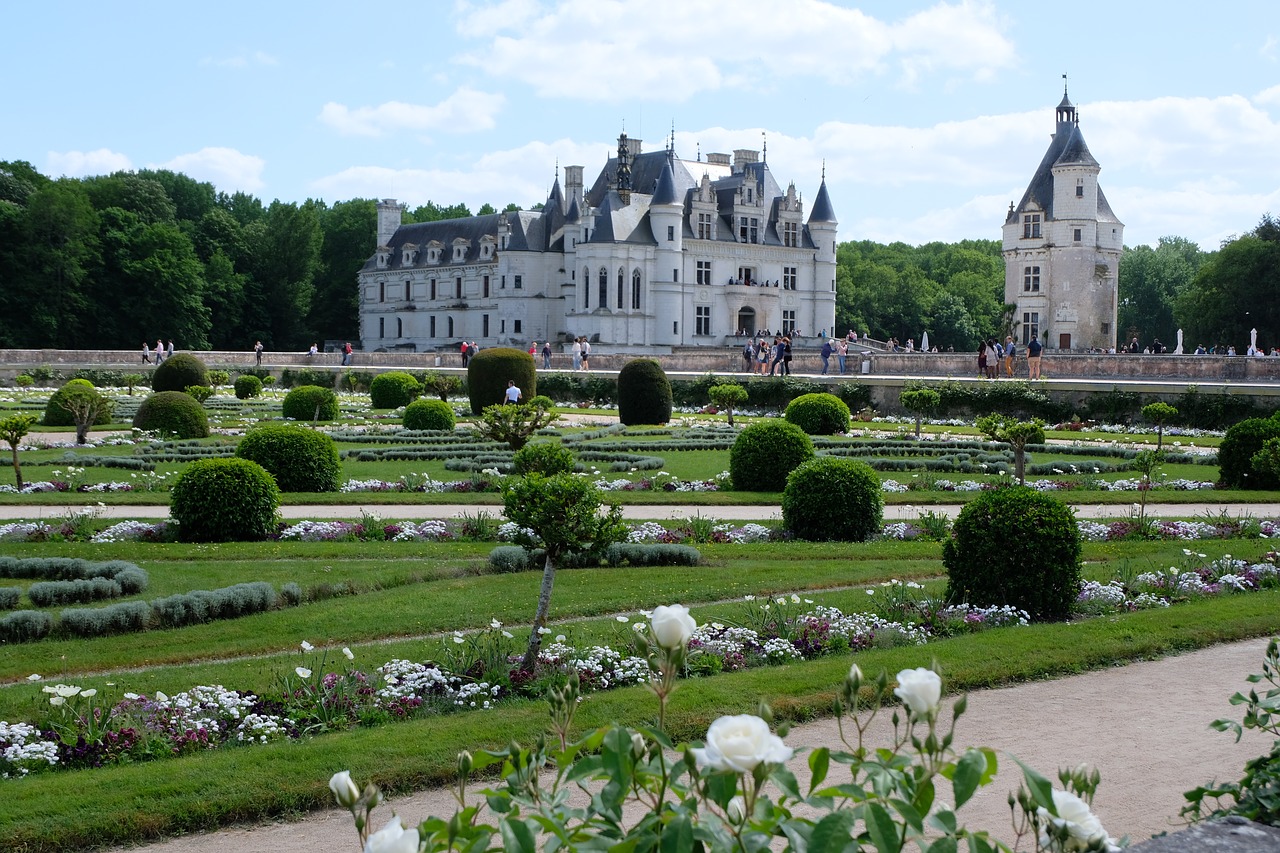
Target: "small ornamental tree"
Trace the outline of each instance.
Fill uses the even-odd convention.
[[[537,431],[555,422],[558,416],[553,410],[551,398],[539,396],[534,398],[528,403],[492,405],[485,408],[475,426],[476,431],[484,438],[507,443],[514,452],[520,450]]]
[[[809,435],[830,435],[848,432],[851,420],[851,413],[846,403],[834,394],[821,392],[803,394],[790,401],[784,412],[785,420],[797,426]]]
[[[462,380],[455,375],[433,371],[426,371],[418,377],[419,381],[424,393],[438,396],[439,400],[447,403],[450,395],[457,394],[462,388]],[[523,391],[525,386],[521,386]]]
[[[336,395],[332,389],[311,385],[304,385],[292,389],[285,397],[282,407],[284,417],[292,420],[318,422],[336,420],[340,414]]]
[[[925,388],[903,390],[900,394],[899,402],[905,410],[915,417],[915,435],[918,440],[921,436],[921,428],[923,418],[934,413],[939,409],[941,402],[941,396],[939,392],[933,389]]]
[[[56,403],[69,414],[76,429],[76,444],[87,444],[87,433],[94,424],[109,420],[115,403],[102,396],[94,387],[75,384],[75,379],[58,392],[63,396]]]
[[[748,392],[744,387],[736,383],[727,383],[711,386],[707,392],[711,401],[717,408],[726,410],[727,422],[730,426],[734,425],[734,408],[739,407],[748,400]]]
[[[1155,402],[1142,407],[1141,413],[1143,418],[1157,427],[1157,453],[1162,449],[1163,428],[1165,424],[1178,416],[1179,412],[1174,406],[1160,402]]]
[[[1280,489],[1280,473],[1275,474],[1254,467],[1253,459],[1270,439],[1280,437],[1280,416],[1268,418],[1252,418],[1241,421],[1229,427],[1218,449],[1218,460],[1221,484],[1227,488],[1246,489]]]
[[[214,370],[208,370],[207,377],[208,386],[212,389],[215,395],[221,386],[227,385],[230,380],[230,373],[225,370],[218,369]]]
[[[1258,473],[1280,479],[1280,438],[1272,438],[1264,442],[1261,449],[1251,458],[1252,468]],[[3,422],[0,422],[0,429],[3,429]],[[17,463],[15,453],[15,469]]]
[[[41,423],[45,426],[75,426],[74,415],[61,403],[69,392],[75,388],[86,389],[94,393],[98,393],[93,385],[88,379],[76,378],[68,381],[50,396]],[[111,415],[111,409],[104,409],[97,417],[95,424],[105,424],[110,423]]]
[[[1006,415],[993,414],[976,419],[976,428],[987,435],[991,440],[1010,444],[1015,459],[1015,473],[1020,485],[1025,485],[1025,449],[1028,444],[1042,444],[1045,439],[1042,420],[1036,419],[1026,422]]]
[[[622,521],[621,506],[611,502],[602,514],[603,493],[583,478],[563,473],[547,477],[535,474],[506,480],[502,486],[505,516],[520,529],[514,541],[528,550],[541,549],[546,553],[538,601],[527,650],[520,664],[521,671],[533,672],[548,616],[557,565],[569,554],[584,552],[598,556],[610,545],[625,538],[627,530]]]
[[[123,376],[121,380],[126,386],[128,396],[133,396],[135,386],[142,384],[145,378],[141,374],[131,373]]]
[[[23,490],[24,482],[21,470],[18,451],[19,446],[23,438],[27,435],[37,419],[34,415],[21,414],[7,417],[0,421],[0,438],[10,445],[12,456],[12,463],[15,473],[17,490]]]
[[[244,374],[236,377],[234,384],[234,390],[235,396],[239,399],[244,400],[260,396],[263,386],[262,380],[256,376],[251,374]]]

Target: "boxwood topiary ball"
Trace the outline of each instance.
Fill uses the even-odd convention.
[[[154,391],[182,391],[189,386],[205,386],[209,384],[206,366],[202,360],[190,353],[178,353],[165,360],[152,372],[152,387]]]
[[[785,487],[788,475],[798,466],[814,457],[813,441],[798,426],[782,420],[768,420],[752,424],[743,429],[730,450],[730,474],[734,489],[741,491],[780,491]]]
[[[137,429],[155,432],[163,437],[174,436],[180,439],[203,438],[209,435],[208,418],[203,406],[189,394],[178,391],[164,391],[151,394],[141,403],[131,425]]]
[[[375,376],[370,385],[371,404],[374,409],[394,409],[406,406],[418,397],[422,390],[420,383],[410,374],[403,372],[387,372]]]
[[[456,427],[456,418],[452,408],[448,403],[434,399],[432,400],[416,400],[407,406],[403,418],[404,429],[417,431],[421,430],[450,431]]]
[[[305,385],[293,389],[287,394],[283,403],[283,417],[293,420],[310,422],[315,421],[326,422],[336,420],[339,415],[337,398],[332,389],[311,385]]]
[[[1081,544],[1078,526],[1072,510],[1060,501],[1030,488],[1018,486],[984,492],[962,509],[953,527],[952,538],[943,541],[943,563],[948,575],[946,598],[951,603],[967,603],[978,606],[1011,606],[1024,610],[1035,620],[1062,621],[1069,617],[1081,587]]]
[[[1252,458],[1270,438],[1280,437],[1280,417],[1250,418],[1229,427],[1218,449],[1218,461],[1222,485],[1230,488],[1251,489],[1280,489],[1280,478],[1269,472],[1256,470],[1252,464]]]
[[[233,385],[235,396],[242,400],[259,397],[263,388],[263,383],[258,377],[251,374],[244,374],[236,378]]]
[[[276,530],[279,492],[272,476],[255,462],[238,458],[203,459],[189,464],[174,484],[171,495],[171,514],[178,522],[180,540],[190,542],[256,541],[264,539]]]
[[[807,435],[829,435],[848,432],[851,418],[850,410],[843,400],[829,393],[811,393],[799,396],[789,403],[784,414],[785,419],[801,428]]]
[[[803,463],[788,476],[781,503],[785,527],[798,538],[816,541],[864,541],[881,532],[883,501],[879,479],[869,465],[860,461],[836,457],[818,457]]]
[[[284,492],[329,492],[338,490],[341,467],[336,443],[330,436],[297,424],[268,424],[256,427],[248,432],[237,446],[236,455],[259,464],[274,477],[280,490]]]

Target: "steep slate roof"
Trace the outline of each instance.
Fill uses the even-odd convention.
[[[663,167],[651,200],[651,205],[668,205],[680,203],[676,193],[673,173],[668,161]]]
[[[402,248],[408,243],[421,247],[413,267],[447,266],[452,264],[452,241],[460,237],[469,241],[465,259],[458,263],[470,263],[479,260],[481,238],[487,235],[497,238],[500,218],[511,215],[503,213],[421,223],[402,224],[392,236],[388,246],[392,251],[386,269],[404,268]],[[433,265],[427,263],[426,245],[435,239],[446,247],[441,250],[441,263]],[[377,270],[376,253],[366,263],[362,269]]]
[[[588,242],[623,242],[649,244],[656,244],[648,218],[649,196],[633,192],[630,205],[624,205],[616,191],[611,191],[601,200],[596,213],[595,227],[592,231]]]
[[[1006,221],[1012,221],[1033,202],[1044,212],[1047,219],[1053,219],[1053,166],[1060,164],[1082,164],[1095,166],[1099,165],[1089,151],[1078,125],[1071,121],[1059,121],[1053,138],[1024,195]],[[1099,216],[1105,203],[1099,188]],[[1064,103],[1070,105],[1064,95]]]
[[[838,221],[831,203],[824,177],[821,183],[808,220],[809,223],[822,222],[836,223]]]

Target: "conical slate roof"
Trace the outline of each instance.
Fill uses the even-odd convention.
[[[674,175],[668,160],[664,165],[656,184],[650,205],[670,205],[679,203],[675,188]]]
[[[809,217],[808,223],[826,222],[834,223],[838,221],[831,203],[826,185],[823,179]]]

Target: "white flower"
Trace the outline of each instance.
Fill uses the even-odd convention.
[[[893,692],[910,710],[915,717],[926,717],[936,713],[941,696],[941,677],[936,673],[923,667],[910,670],[902,670],[896,676],[899,686]]]
[[[301,644],[301,649],[305,652],[309,652],[313,650],[314,646],[308,642],[304,640]]]
[[[306,679],[310,678],[312,674],[312,670],[304,667],[299,667],[295,668],[296,674],[301,678]]]
[[[855,663],[851,665],[848,676],[848,680],[853,681],[861,682],[864,678],[863,672],[858,665]]]
[[[738,825],[742,824],[746,820],[745,802],[742,796],[735,796],[729,802],[726,808],[726,815],[731,824]]]
[[[31,675],[27,676],[27,680],[32,682],[41,680],[42,676],[37,673],[32,673]]]
[[[90,698],[96,695],[96,689],[86,689],[81,691],[80,695],[85,698]]]
[[[722,716],[712,723],[707,734],[705,747],[691,750],[698,764],[716,770],[728,770],[741,773],[751,772],[760,763],[783,763],[791,758],[793,750],[785,745],[779,737],[770,732],[764,720],[755,715]]]
[[[490,627],[494,629],[499,629],[502,627],[502,623],[498,620],[496,618],[492,618],[490,623]]]
[[[560,643],[565,643],[567,639],[566,635],[560,634],[555,637],[555,642]]]
[[[365,843],[364,853],[417,853],[419,846],[419,835],[416,829],[404,829],[397,815],[382,829],[370,836]]]
[[[513,634],[508,631],[504,630],[501,632],[503,637],[509,639],[513,639]]]
[[[60,706],[65,704],[66,700],[63,696],[50,696],[49,703],[54,706]]]
[[[349,647],[343,647],[342,652],[345,657],[349,660],[354,660],[354,655]]]
[[[537,628],[537,633],[541,635],[546,635],[551,633],[550,629],[544,626]]]
[[[1044,807],[1037,810],[1040,817],[1059,827],[1065,827],[1069,834],[1064,851],[1083,851],[1089,849],[1090,845],[1099,840],[1105,840],[1110,844],[1107,834],[1100,822],[1083,800],[1070,792],[1054,789],[1052,795],[1057,816],[1053,818]],[[1043,835],[1040,843],[1047,844],[1049,839]]]
[[[166,702],[170,699],[166,694],[160,691],[156,691],[153,699],[157,702]]]
[[[626,616],[622,615],[615,616],[615,620],[620,623],[628,623],[630,619]]]
[[[654,640],[660,647],[670,649],[681,648],[687,645],[698,625],[690,615],[687,607],[678,605],[656,607],[650,618],[650,626]]]
[[[462,644],[466,642],[465,637],[459,634],[455,634],[452,639],[455,644]]]
[[[349,771],[344,770],[333,775],[329,782],[329,786],[338,804],[349,809],[359,799],[360,791],[351,778]]]

